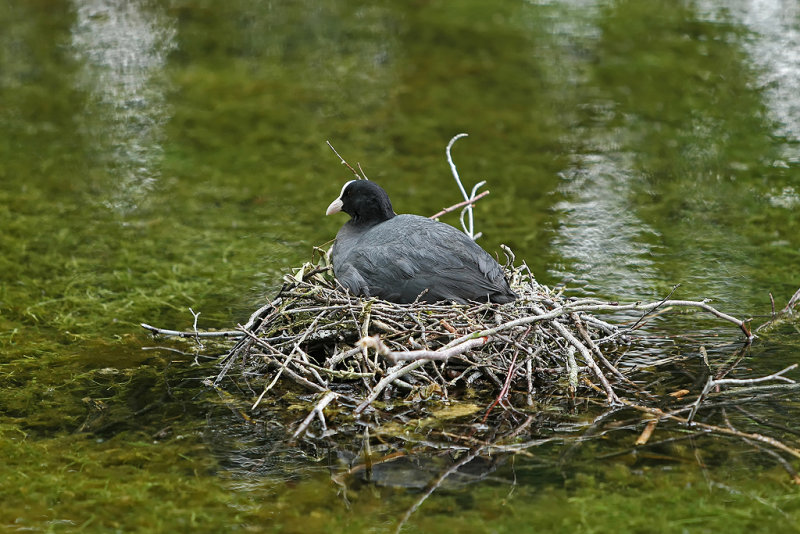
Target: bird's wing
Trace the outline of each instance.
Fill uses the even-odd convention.
[[[386,222],[363,235],[343,260],[359,273],[368,288],[368,294],[390,299],[406,301],[412,300],[424,290],[428,290],[424,300],[455,300],[463,302],[465,298],[479,298],[502,289],[498,284],[505,282],[502,270],[493,258],[464,234],[453,227],[417,216],[403,215]]]

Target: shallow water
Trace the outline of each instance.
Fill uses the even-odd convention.
[[[566,283],[571,292],[622,300],[662,298],[678,283],[677,298],[712,298],[716,307],[758,323],[770,314],[770,292],[780,308],[800,285],[800,65],[800,11],[792,1],[588,1],[359,3],[353,2],[11,1],[0,4],[0,445],[0,522],[10,530],[167,530],[390,531],[419,495],[418,491],[364,483],[344,492],[330,480],[329,466],[338,464],[322,451],[291,450],[274,459],[265,454],[281,423],[248,431],[201,381],[215,372],[187,344],[169,344],[183,353],[141,348],[159,345],[141,331],[139,322],[183,329],[191,327],[195,310],[200,328],[231,328],[277,291],[283,274],[332,238],[344,219],[324,216],[325,208],[351,176],[324,144],[326,140],[390,192],[396,211],[429,214],[461,200],[444,158],[444,145],[459,131],[471,134],[454,145],[453,156],[467,187],[485,178],[492,193],[475,208],[481,245],[493,252],[504,242],[547,284]],[[704,438],[686,441],[655,456],[608,456],[639,434],[624,428],[579,449],[568,464],[559,463],[557,446],[498,465],[485,481],[436,491],[409,520],[415,530],[480,532],[521,530],[642,532],[795,531],[800,517],[799,492],[776,461],[740,441]],[[796,322],[756,341],[745,361],[755,377],[798,361],[799,338]],[[735,328],[691,315],[661,320],[658,328],[674,333],[693,332],[721,359],[739,345]],[[786,399],[747,407],[794,428],[798,404]],[[673,354],[672,344],[653,344],[646,351]],[[697,351],[690,338],[679,350]]]

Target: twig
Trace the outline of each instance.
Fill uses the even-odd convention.
[[[800,300],[800,289],[798,289],[790,299],[786,306],[782,311],[786,314],[790,314],[794,308]]]
[[[330,148],[336,155],[340,160],[341,164],[345,165],[356,177],[358,179],[366,179],[366,176],[359,175],[357,171],[348,163],[346,161],[336,150],[330,142],[326,140],[326,143]]]
[[[234,330],[218,331],[180,331],[158,328],[145,323],[140,323],[140,326],[156,334],[177,337],[186,338],[205,337],[209,338],[214,337],[223,337],[240,338],[244,336],[241,331]]]
[[[199,316],[202,313],[200,312],[195,313],[190,306],[189,310],[192,315],[194,319],[193,324],[193,331],[195,335],[195,339],[201,351],[204,347],[200,339],[199,333],[197,328],[197,324]]]
[[[648,314],[655,310],[664,305],[664,304],[681,285],[676,283],[670,291],[667,296],[662,299],[652,310],[645,311],[637,321],[628,328],[628,330],[632,331],[636,329],[642,322]]]
[[[358,342],[366,347],[372,348],[392,362],[424,360],[445,361],[454,356],[461,354],[479,346],[485,345],[488,341],[488,337],[483,337],[469,340],[450,348],[444,350],[440,349],[435,351],[427,350],[401,351],[390,351],[381,341],[378,335],[364,338]]]
[[[616,311],[635,310],[650,311],[664,305],[671,306],[697,307],[735,324],[745,332],[749,332],[744,322],[729,315],[719,311],[702,301],[668,301],[645,304],[639,302],[625,305],[619,304],[592,304],[568,303],[553,310],[541,314],[522,317],[494,327],[465,335],[450,342],[447,347],[455,345],[472,338],[492,335],[511,328],[552,319],[574,312],[605,311]],[[752,335],[748,334],[748,341],[752,339]]]
[[[493,402],[486,411],[481,422],[485,424],[487,419],[494,407],[501,403],[507,396],[512,379],[516,371],[514,368],[518,354],[518,349],[514,354],[510,363],[505,381],[499,393]]]
[[[749,379],[714,379],[710,375],[702,391],[694,403],[687,419],[688,423],[692,421],[699,407],[702,402],[713,388],[723,385],[751,385],[773,380],[780,380],[794,385],[795,381],[782,375],[796,368],[799,364],[792,364],[782,370],[767,376]]]
[[[650,419],[646,424],[645,428],[637,439],[635,445],[639,446],[644,445],[648,442],[654,431],[658,423],[658,419]]]
[[[457,209],[468,205],[472,205],[482,198],[491,193],[487,190],[473,197],[443,209],[437,213],[428,217],[431,219],[436,219],[441,216],[456,210]]]
[[[592,356],[590,351],[568,330],[560,323],[554,320],[553,325],[565,339],[571,343],[581,354],[584,360],[601,382],[606,392],[607,400],[610,404],[617,404],[621,402],[608,380],[597,365]]]
[[[320,419],[324,430],[325,426],[323,410],[330,402],[337,398],[337,394],[329,390],[319,401],[293,434],[292,441],[305,431],[313,419],[316,414]]]
[[[779,312],[775,314],[774,300],[770,292],[770,298],[772,306],[772,314],[771,318],[756,329],[757,332],[767,329],[781,322],[784,318],[793,314],[795,306],[800,302],[800,289],[798,289],[790,299],[785,307]]]
[[[461,216],[462,227],[465,233],[474,241],[477,237],[474,232],[474,225],[472,204],[474,201],[476,194],[478,188],[485,184],[485,181],[478,183],[472,190],[470,195],[468,195],[463,185],[451,155],[451,148],[457,140],[469,134],[461,133],[453,137],[448,144],[446,148],[446,155],[448,163],[451,169],[452,174],[465,201],[467,201],[467,205]],[[464,213],[466,213],[468,220],[468,225],[464,221]]]
[[[429,360],[424,359],[422,360],[418,360],[399,368],[384,378],[375,386],[370,394],[358,405],[354,411],[355,414],[359,414],[377,398],[383,390],[395,380],[405,375],[427,363]]]
[[[705,429],[715,433],[750,439],[765,443],[777,449],[784,451],[797,458],[800,459],[800,450],[790,447],[779,441],[771,437],[753,433],[747,433],[732,429],[695,421],[693,422],[673,414],[665,412],[658,408],[654,408],[642,406],[626,402],[625,404],[631,408],[651,414],[661,418],[670,419],[687,425]]]

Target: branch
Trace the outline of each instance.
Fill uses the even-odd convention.
[[[749,379],[717,379],[709,378],[697,399],[692,405],[691,410],[687,418],[688,423],[692,421],[702,402],[713,388],[723,385],[750,385],[773,380],[781,380],[794,385],[795,381],[787,377],[781,375],[796,368],[799,364],[792,364],[782,370],[767,376],[760,377]]]
[[[356,179],[366,179],[366,175],[363,176],[359,175],[357,171],[348,163],[344,159],[336,150],[329,141],[325,142],[336,155],[340,160],[341,164],[345,165],[356,177]],[[359,163],[359,168],[361,168],[360,165]],[[363,169],[362,172],[363,174]]]
[[[455,165],[452,159],[451,152],[452,147],[457,140],[469,134],[461,133],[451,139],[446,148],[446,154],[447,160],[454,178],[462,194],[465,201],[469,201],[475,197],[476,190],[481,186],[485,184],[485,182],[478,183],[472,190],[470,195],[468,195],[462,183]],[[475,240],[472,204],[469,202],[465,210],[468,217],[468,225],[464,221],[464,211],[461,216],[462,227],[465,233],[473,240]]]
[[[156,334],[185,338],[206,337],[229,337],[240,338],[244,336],[241,331],[208,331],[204,332],[194,331],[180,331],[158,328],[145,323],[140,323],[140,326]]]
[[[753,338],[743,321],[717,310],[704,302],[696,301],[689,301],[669,300],[646,304],[638,302],[625,305],[615,304],[585,304],[585,302],[598,302],[591,299],[564,304],[548,312],[535,315],[522,317],[502,324],[495,327],[467,334],[448,343],[445,349],[459,344],[466,340],[480,337],[491,336],[499,332],[515,327],[553,319],[574,312],[599,311],[621,311],[630,310],[651,311],[662,306],[672,306],[695,307],[705,310],[740,327],[747,335],[748,343]]]
[[[704,429],[716,433],[754,440],[767,444],[775,448],[783,451],[799,459],[800,459],[800,450],[790,447],[779,441],[771,437],[760,434],[742,432],[737,430],[699,422],[693,422],[670,413],[665,412],[658,408],[652,408],[625,402],[625,404],[631,408],[662,418],[670,419],[691,426]]]
[[[324,430],[326,430],[323,410],[330,402],[337,398],[337,394],[331,391],[328,391],[315,406],[305,419],[299,426],[292,436],[291,441],[295,440],[299,435],[305,431],[313,419],[316,414],[319,417]]]
[[[396,379],[420,367],[430,360],[422,359],[406,365],[384,377],[375,387],[371,393],[358,406],[354,411],[355,415],[359,414],[377,398],[382,391]]]
[[[441,216],[456,210],[457,209],[468,205],[472,205],[482,198],[488,195],[490,192],[487,190],[471,198],[451,206],[443,209],[439,212],[429,217],[431,219],[436,219]]]
[[[378,335],[363,338],[358,342],[359,346],[370,348],[374,349],[379,354],[385,357],[393,363],[401,361],[433,360],[438,361],[446,361],[451,357],[468,351],[476,347],[481,346],[487,343],[489,337],[484,337],[468,340],[456,346],[445,349],[440,349],[435,351],[427,350],[401,351],[391,351],[380,339]]]

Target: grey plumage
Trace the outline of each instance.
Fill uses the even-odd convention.
[[[508,285],[503,270],[495,260],[462,232],[449,225],[414,215],[394,215],[387,193],[372,181],[353,181],[346,183],[340,196],[328,209],[328,214],[343,210],[352,217],[338,232],[332,252],[334,271],[337,280],[354,295],[373,296],[399,303],[413,302],[418,296],[423,302],[454,301],[464,304],[467,300],[484,301],[488,298],[493,302],[504,303],[513,301],[516,297]]]

